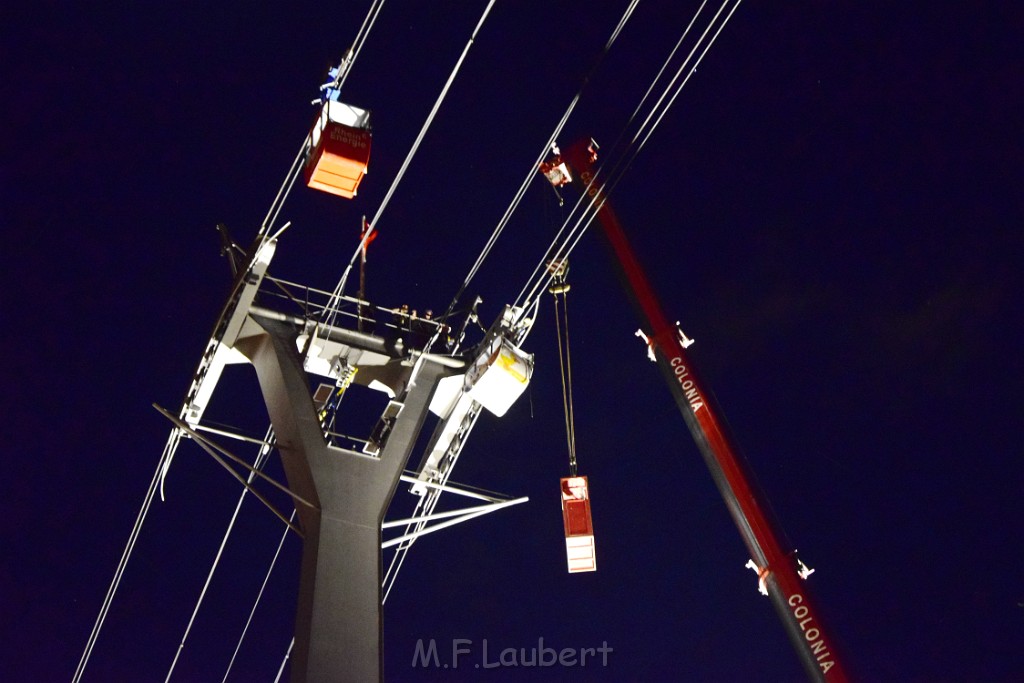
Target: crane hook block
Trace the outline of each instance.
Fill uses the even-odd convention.
[[[309,187],[348,198],[354,198],[360,182],[368,169],[371,137],[368,111],[329,98],[322,104],[320,112],[309,133],[309,151],[305,168],[305,179]]]
[[[575,476],[560,479],[563,522],[565,531],[568,573],[596,571],[596,555],[587,476]]]
[[[552,158],[547,161],[540,164],[539,171],[546,177],[553,187],[557,188],[569,184],[572,180],[571,174],[567,166],[559,154],[555,154]]]

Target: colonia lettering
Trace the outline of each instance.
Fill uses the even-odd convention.
[[[691,407],[695,413],[704,406],[704,402],[694,381],[690,378],[689,373],[680,356],[677,356],[671,359],[670,364],[684,394]]]

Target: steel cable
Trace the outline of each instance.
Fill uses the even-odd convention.
[[[530,184],[536,176],[536,169],[548,154],[552,146],[569,119],[591,79],[600,66],[604,58],[630,18],[640,0],[631,0],[608,40],[560,119],[535,160],[522,183],[468,273],[445,313],[445,318],[452,313],[463,295],[507,225],[511,217],[517,209]]]
[[[337,305],[343,295],[347,280],[354,265],[376,230],[380,218],[403,177],[443,102],[481,28],[496,0],[490,0],[449,76],[404,160],[375,215],[369,222],[358,245],[333,292],[321,322],[328,326],[332,325],[337,313]]]
[[[531,303],[539,299],[541,292],[551,283],[551,274],[544,271],[544,265],[550,258],[567,258],[577,244],[608,196],[614,189],[643,146],[660,123],[671,106],[742,0],[725,0],[712,18],[673,77],[661,92],[659,97],[622,152],[613,151],[622,137],[621,133],[611,153],[598,168],[591,182],[592,190],[582,194],[531,275],[515,304],[528,311]],[[633,121],[666,69],[706,4],[702,3],[651,83],[624,129]],[[600,202],[590,201],[583,207],[583,198],[588,196],[601,197]],[[732,8],[719,23],[722,12],[731,4]],[[577,218],[573,218],[582,205],[582,214]],[[688,74],[680,81],[680,75],[688,68]],[[572,229],[566,228],[575,220]],[[707,39],[713,28],[715,32]]]

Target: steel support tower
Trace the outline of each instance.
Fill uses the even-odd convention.
[[[325,440],[296,342],[299,330],[287,323],[251,315],[260,331],[234,343],[255,367],[291,491],[295,494],[297,511],[303,538],[300,584],[296,615],[295,644],[291,661],[291,681],[362,682],[382,679],[382,596],[381,523],[423,423],[437,382],[452,370],[424,356],[418,366],[396,358],[383,367],[403,405],[377,457],[331,445]],[[364,337],[375,347],[384,343],[382,339],[352,334],[348,342]],[[414,383],[410,381],[414,367],[418,368]]]

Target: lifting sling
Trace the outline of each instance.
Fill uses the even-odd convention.
[[[567,305],[567,294],[570,288],[566,280],[568,269],[568,260],[562,259],[547,263],[552,276],[549,290],[554,299],[562,391],[570,471],[570,476],[560,479],[561,504],[566,542],[567,568],[570,573],[596,571],[596,555],[587,476],[578,476],[577,467],[571,365]],[[559,298],[562,304],[560,309]]]

